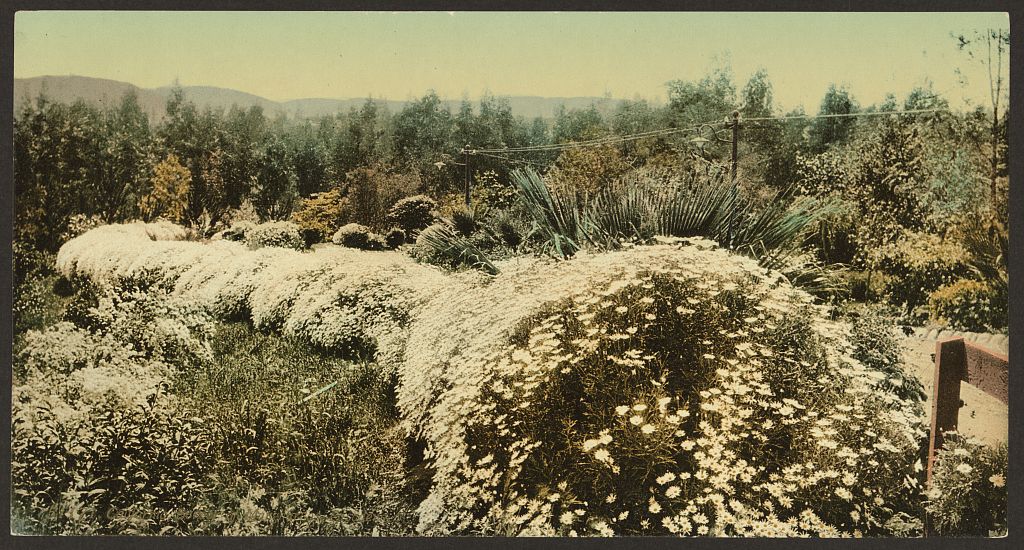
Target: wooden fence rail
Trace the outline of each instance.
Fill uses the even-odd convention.
[[[959,410],[962,403],[960,399],[960,383],[966,382],[1008,404],[1009,361],[1007,356],[994,353],[964,341],[963,337],[940,341],[936,345],[934,387],[932,399],[931,422],[927,470],[927,482],[931,482],[937,450],[941,448],[943,443],[943,434],[957,429]]]

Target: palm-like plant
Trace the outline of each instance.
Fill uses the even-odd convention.
[[[787,260],[800,243],[799,236],[809,224],[831,211],[831,204],[808,198],[795,199],[791,190],[780,193],[766,207],[756,208],[753,203],[737,196],[731,183],[721,174],[711,175],[690,174],[688,180],[678,179],[668,185],[635,173],[606,188],[584,205],[578,205],[573,197],[562,198],[551,192],[540,175],[531,169],[513,171],[513,178],[533,219],[535,228],[544,236],[557,257],[568,258],[585,243],[598,250],[616,249],[625,241],[647,241],[656,235],[683,237],[701,236],[718,241],[737,251],[758,258],[767,267],[780,270],[788,265]]]
[[[423,248],[432,259],[431,263],[443,263],[451,267],[463,265],[482,270],[491,275],[496,275],[500,270],[492,263],[485,253],[480,250],[471,242],[444,224],[439,224],[432,225],[420,233],[416,242],[418,246]]]

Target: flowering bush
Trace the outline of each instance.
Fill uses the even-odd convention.
[[[186,418],[176,407],[176,400],[165,393],[173,369],[194,366],[210,359],[208,318],[192,304],[186,304],[160,286],[145,284],[153,279],[141,276],[105,282],[97,293],[82,295],[96,298],[96,304],[82,304],[74,317],[82,326],[64,321],[40,331],[28,331],[20,341],[15,355],[12,414],[12,474],[15,508],[27,511],[24,527],[31,532],[75,534],[123,532],[114,516],[128,506],[142,502],[155,509],[171,509],[196,498],[208,467],[208,435],[201,420]]]
[[[785,284],[752,261],[715,248],[711,242],[693,238],[688,246],[655,246],[599,255],[581,254],[571,262],[528,260],[500,262],[502,272],[484,285],[479,274],[465,274],[429,304],[431,315],[414,324],[400,373],[399,402],[408,430],[428,443],[425,455],[435,470],[431,492],[420,507],[420,531],[425,533],[758,535],[762,536],[892,534],[914,524],[915,460],[923,431],[914,407],[879,386],[888,377],[853,360],[846,327],[829,322],[805,294]]]
[[[276,221],[260,224],[249,228],[245,234],[245,241],[250,248],[274,247],[289,248],[302,251],[305,247],[305,241],[300,232],[298,224],[288,221]]]
[[[571,262],[522,258],[495,262],[501,273],[493,277],[470,271],[446,276],[401,254],[332,248],[305,254],[285,249],[250,250],[236,243],[152,242],[134,230],[98,228],[64,245],[56,265],[66,276],[83,275],[96,281],[145,280],[178,299],[222,313],[247,314],[254,325],[346,354],[376,358],[384,369],[398,368],[398,402],[406,431],[423,442],[433,485],[419,508],[419,530],[424,533],[791,535],[907,535],[919,531],[915,458],[923,434],[918,404],[892,387],[891,356],[863,357],[846,325],[831,321],[809,295],[792,287],[783,276],[698,238],[601,254],[582,252]]]
[[[81,275],[100,285],[121,278],[130,280],[144,278],[167,289],[174,298],[222,318],[235,319],[249,316],[257,327],[277,330],[312,344],[355,355],[374,355],[391,369],[402,352],[410,318],[447,281],[438,270],[418,264],[404,254],[389,252],[368,252],[337,247],[308,254],[281,248],[248,249],[233,242],[219,241],[208,243],[151,241],[118,226],[105,226],[70,241],[58,252],[57,268],[67,276]]]
[[[928,501],[926,508],[937,534],[943,536],[1004,536],[1007,532],[1007,486],[1008,450],[1005,444],[992,447],[948,433],[945,444],[936,457],[931,484],[927,493]]]
[[[953,283],[945,285],[930,294],[929,307],[933,320],[955,329],[981,332],[1005,328],[1008,317],[1008,308],[1007,297],[996,291],[990,284],[970,279],[961,279]]]
[[[424,229],[434,222],[437,214],[438,203],[426,195],[416,195],[398,200],[389,210],[387,216],[387,221],[402,229],[408,234],[413,235]]]

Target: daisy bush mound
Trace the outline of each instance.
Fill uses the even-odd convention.
[[[349,357],[388,359],[380,363],[394,366],[394,359],[401,356],[406,330],[415,308],[423,305],[445,281],[439,270],[420,265],[402,253],[364,251],[339,247],[309,253],[275,246],[252,249],[241,243],[221,239],[207,243],[177,240],[152,240],[149,236],[167,228],[138,223],[100,227],[66,243],[59,251],[55,265],[66,277],[84,277],[98,285],[117,278],[148,278],[169,289],[171,294],[205,309],[219,319],[250,320],[256,328],[274,331]]]
[[[917,533],[919,443],[925,432],[915,403],[902,401],[883,384],[887,376],[854,360],[847,327],[832,321],[810,298],[758,264],[697,238],[603,254],[582,254],[567,262],[523,258],[501,262],[501,272],[493,279],[477,273],[460,273],[428,306],[429,313],[413,325],[399,374],[398,401],[408,432],[426,442],[425,456],[433,468],[433,485],[419,508],[419,531],[426,534],[808,536],[904,535]]]

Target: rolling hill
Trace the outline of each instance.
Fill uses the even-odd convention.
[[[173,88],[169,86],[154,88],[142,88],[126,82],[80,76],[41,76],[29,78],[16,78],[14,82],[14,105],[16,110],[26,101],[35,98],[42,92],[54,100],[69,103],[79,99],[101,106],[116,104],[127,91],[135,91],[143,110],[154,120],[164,117],[166,102]],[[313,118],[347,111],[362,105],[367,98],[332,99],[328,98],[305,98],[279,102],[237,90],[207,86],[182,86],[185,96],[201,108],[228,109],[233,105],[241,107],[260,106],[269,115],[284,113],[293,116]],[[507,98],[514,114],[529,119],[536,117],[552,118],[562,104],[568,109],[581,109],[596,103],[601,110],[607,110],[618,101],[597,97],[562,97],[512,96]],[[400,110],[408,101],[374,98],[393,112]],[[455,113],[462,99],[446,99],[445,104]]]

